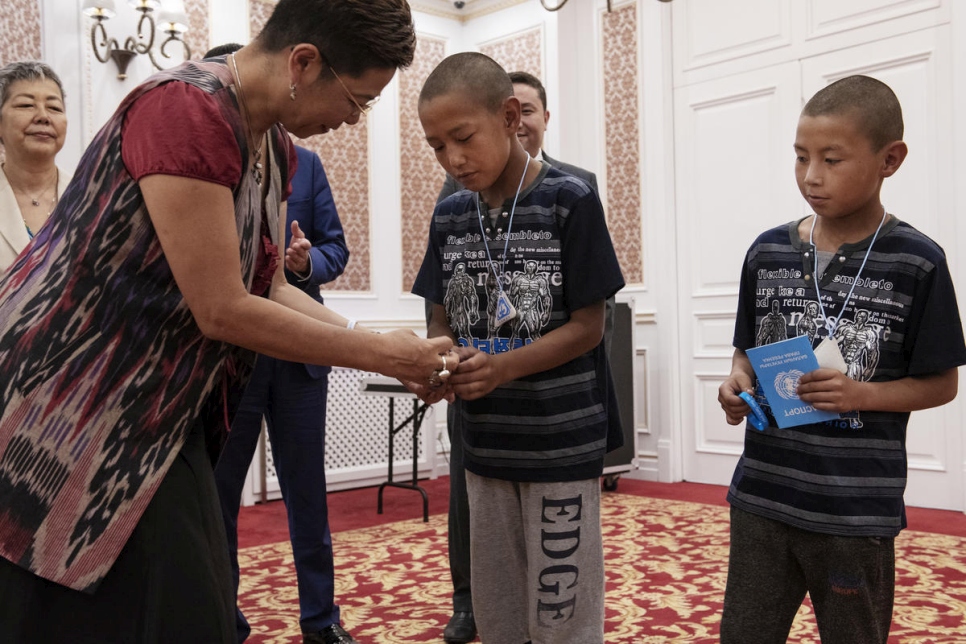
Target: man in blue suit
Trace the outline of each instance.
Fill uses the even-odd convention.
[[[274,464],[286,507],[299,591],[300,621],[304,642],[315,644],[358,644],[340,625],[340,611],[334,600],[334,572],[332,546],[327,513],[325,469],[325,418],[329,367],[293,363],[259,355],[249,385],[245,391],[214,472],[227,534],[236,592],[239,580],[237,522],[242,491],[260,434],[262,418],[266,419]],[[288,201],[285,262],[287,280],[321,303],[320,285],[331,281],[342,273],[349,257],[342,228],[323,167],[317,155],[297,146],[298,166]],[[240,610],[236,610],[239,641],[247,639],[251,629]]]

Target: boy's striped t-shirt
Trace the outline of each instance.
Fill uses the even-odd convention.
[[[521,193],[514,209],[511,200],[492,210],[482,203],[478,209],[478,193],[463,191],[450,196],[435,207],[428,249],[412,292],[445,307],[450,325],[459,343],[493,355],[526,346],[569,321],[571,312],[606,299],[625,284],[605,223],[599,199],[585,182],[545,165],[537,179]],[[479,400],[460,402],[465,468],[481,476],[520,481],[562,481],[592,478],[601,474],[610,431],[620,427],[602,345],[557,367],[504,384]],[[516,314],[500,325],[501,296]]]
[[[953,286],[943,249],[911,226],[891,216],[875,241],[860,275],[859,270],[872,238],[840,247],[817,280],[821,306],[816,292],[813,248],[798,235],[799,220],[761,234],[747,253],[742,271],[734,346],[742,350],[806,334],[815,346],[827,336],[831,325],[847,367],[847,374],[855,380],[877,382],[937,373],[966,363],[966,349]],[[747,425],[744,448],[727,497],[734,507],[815,532],[848,536],[895,536],[906,525],[903,497],[907,474],[905,437],[909,413],[862,411],[843,414],[841,420],[780,429],[772,421],[763,433]],[[758,387],[758,400],[771,413]],[[844,312],[842,306],[850,290],[852,295]]]

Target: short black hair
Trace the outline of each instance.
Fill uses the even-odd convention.
[[[211,58],[230,54],[242,48],[242,45],[238,43],[226,43],[214,47],[210,49],[204,54],[203,59]]]
[[[344,73],[357,78],[371,68],[397,69],[409,66],[414,58],[416,39],[411,12],[407,0],[279,0],[264,27],[256,39],[261,47],[270,52],[276,52],[300,43],[315,45],[325,61],[338,73]]]
[[[889,86],[879,80],[863,75],[853,75],[834,82],[821,89],[807,102],[802,111],[803,116],[812,116],[854,114],[857,118],[857,125],[865,134],[871,143],[874,151],[878,152],[891,142],[902,140],[904,129],[901,106],[895,94]]]
[[[513,84],[522,84],[530,86],[538,92],[544,111],[547,111],[547,98],[546,91],[542,83],[536,76],[524,71],[515,71],[509,73],[509,78]]]
[[[502,67],[491,58],[483,54],[475,52],[462,52],[450,56],[441,61],[425,81],[419,96],[419,103],[458,91],[473,97],[487,110],[495,113],[501,109],[506,99],[513,95],[513,87],[509,77]]]

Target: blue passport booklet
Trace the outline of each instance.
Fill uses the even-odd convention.
[[[840,418],[838,413],[818,410],[801,400],[797,394],[798,380],[805,374],[820,367],[808,337],[804,335],[746,350],[746,352],[778,427],[783,428],[812,423],[834,420]]]

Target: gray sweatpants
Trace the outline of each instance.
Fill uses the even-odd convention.
[[[470,509],[473,610],[483,644],[603,644],[604,627],[604,581],[602,540],[600,522],[600,484],[598,478],[569,482],[535,483],[505,481],[479,476],[467,471],[466,478]]]

